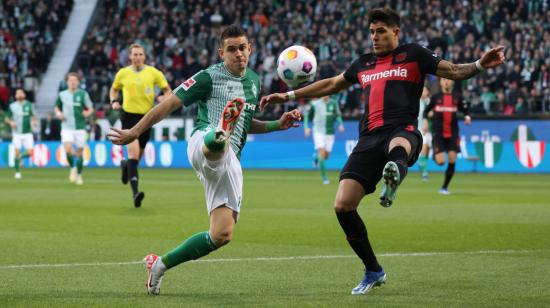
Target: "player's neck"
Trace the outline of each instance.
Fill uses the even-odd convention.
[[[24,100],[16,100],[17,103],[22,104],[26,101]]]
[[[246,71],[246,66],[243,70],[239,71],[234,71],[229,68],[225,63],[226,62],[223,62],[224,68],[232,75],[236,77],[243,77],[245,75]]]
[[[144,69],[145,65],[144,64],[140,66],[132,64],[132,69],[137,72],[139,72]]]
[[[72,88],[68,88],[68,91],[72,93],[76,92],[77,88],[71,89]]]

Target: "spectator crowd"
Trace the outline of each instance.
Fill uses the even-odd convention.
[[[223,1],[123,0],[104,0],[104,11],[84,40],[76,66],[86,78],[86,83],[94,101],[106,101],[108,88],[117,69],[128,64],[127,47],[134,41],[145,46],[149,62],[165,72],[170,84],[174,87],[198,71],[217,61],[218,36],[223,26],[232,23],[241,24],[249,34],[254,50],[249,65],[262,75],[264,93],[287,90],[275,73],[276,58],[283,49],[294,44],[305,45],[314,51],[319,63],[318,78],[330,77],[343,71],[354,58],[370,49],[369,32],[367,25],[367,12],[372,3],[360,0],[342,1],[323,0],[277,1],[227,0]],[[505,45],[508,59],[507,65],[487,72],[483,77],[457,83],[457,89],[471,105],[475,114],[504,115],[524,115],[548,112],[550,101],[550,1],[544,0],[522,1],[482,0],[422,0],[414,1],[397,0],[384,2],[402,14],[401,43],[416,42],[431,49],[445,59],[458,63],[473,62],[486,50],[497,45]],[[361,112],[361,90],[353,86],[339,98],[345,117],[358,117]],[[433,77],[427,82],[432,91],[437,91],[437,81]]]
[[[275,70],[276,58],[283,49],[294,44],[304,45],[313,50],[318,60],[318,78],[326,78],[340,73],[359,55],[370,50],[369,30],[367,26],[367,13],[373,2],[358,0],[343,1],[323,0],[275,0],[271,1],[235,0],[102,0],[100,9],[82,43],[73,68],[83,76],[82,84],[90,94],[94,102],[101,104],[108,100],[108,90],[118,69],[129,64],[127,46],[136,41],[145,47],[149,63],[163,71],[173,88],[200,70],[218,61],[218,38],[223,26],[234,23],[242,25],[248,33],[254,50],[249,65],[261,74],[263,83],[262,94],[286,91],[286,86],[278,77]],[[394,0],[377,3],[394,7],[402,16],[401,43],[416,42],[431,49],[445,59],[458,63],[473,62],[485,51],[497,45],[505,45],[508,60],[505,66],[490,70],[482,77],[455,84],[457,89],[470,104],[474,114],[501,115],[533,115],[549,113],[550,104],[550,0],[420,0],[414,1]],[[32,97],[41,74],[45,69],[72,6],[72,0],[4,0],[0,6],[0,101],[4,108],[15,87],[24,87]],[[358,117],[361,113],[362,90],[354,85],[339,97],[344,116],[350,118]],[[435,78],[429,77],[428,86],[433,93],[439,89]],[[275,116],[283,110],[272,108],[266,116]],[[284,108],[291,108],[303,102],[294,102]]]

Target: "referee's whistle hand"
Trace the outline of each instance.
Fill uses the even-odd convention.
[[[136,139],[137,139],[137,135],[133,134],[131,130],[125,129],[119,129],[112,127],[111,127],[109,132],[107,134],[108,139],[114,144],[121,145],[129,144],[130,143]]]

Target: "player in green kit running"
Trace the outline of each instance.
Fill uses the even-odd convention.
[[[82,174],[83,166],[83,153],[86,142],[86,118],[93,113],[93,109],[92,102],[88,93],[79,88],[80,80],[78,74],[70,72],[67,77],[67,81],[68,89],[59,93],[54,109],[56,115],[61,121],[61,136],[70,170],[69,181],[79,185],[83,184]],[[74,144],[76,147],[76,152],[77,158],[75,167],[74,153]]]
[[[324,185],[331,183],[326,175],[326,171],[325,162],[329,156],[334,144],[335,135],[334,126],[335,122],[339,123],[338,127],[340,132],[344,131],[343,121],[337,100],[330,97],[331,96],[326,96],[319,99],[311,100],[304,115],[304,132],[306,137],[310,137],[312,129],[308,126],[310,118],[312,119],[313,125],[313,135],[315,150],[317,151],[315,161],[319,168]]]
[[[221,33],[219,55],[224,61],[199,72],[176,88],[170,96],[151,110],[131,129],[113,129],[107,135],[114,144],[129,144],[153,125],[180,107],[198,103],[198,112],[195,128],[189,141],[187,150],[188,158],[204,187],[210,222],[210,230],[197,233],[189,237],[185,241],[162,256],[150,254],[145,257],[144,262],[148,271],[146,286],[148,294],[156,295],[160,293],[161,280],[166,270],[188,261],[200,258],[229,243],[232,237],[242,204],[242,191],[243,177],[239,158],[246,141],[248,133],[264,133],[296,127],[295,121],[299,121],[301,117],[298,110],[284,113],[279,120],[266,122],[252,119],[258,106],[261,86],[259,76],[247,67],[251,49],[246,33],[243,29],[237,26],[229,26]]]
[[[21,165],[21,160],[28,157],[32,157],[34,142],[32,131],[32,126],[36,125],[36,118],[33,104],[26,100],[26,95],[23,89],[17,89],[15,95],[15,101],[10,104],[7,110],[5,121],[12,129],[12,143],[15,149],[15,159],[14,163],[15,171],[15,179],[21,179],[20,167]],[[21,154],[21,147],[25,147],[25,153]]]

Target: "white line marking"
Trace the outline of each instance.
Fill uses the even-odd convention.
[[[355,258],[355,255],[315,255],[311,256],[297,256],[275,257],[236,258],[205,259],[193,261],[190,262],[194,263],[214,263],[237,262],[260,261],[280,261],[303,260],[328,259]],[[452,252],[424,252],[402,253],[382,253],[377,255],[381,257],[417,257],[434,256],[457,255],[463,254],[468,255],[501,254],[515,254],[536,252],[541,250],[484,250],[480,251]],[[0,265],[0,270],[5,269],[17,269],[40,268],[59,268],[75,267],[98,266],[111,266],[130,265],[141,264],[143,261],[130,261],[126,262],[119,262],[77,263],[55,264],[32,264],[10,265]]]

